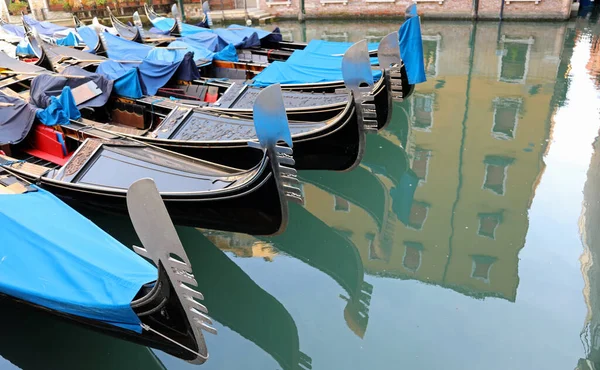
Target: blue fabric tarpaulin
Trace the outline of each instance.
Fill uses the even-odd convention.
[[[113,85],[112,81],[101,75],[96,73],[92,73],[76,66],[70,66],[61,71],[62,75],[80,76],[83,78],[67,78],[60,76],[44,74],[35,77],[31,83],[30,94],[30,102],[39,108],[45,108],[50,104],[51,96],[57,96],[62,94],[63,88],[67,86],[73,89],[92,80],[102,92],[101,94],[80,104],[78,108],[91,107],[101,107],[106,104],[112,91]]]
[[[36,114],[39,121],[48,126],[53,126],[59,124],[69,124],[71,119],[79,119],[81,115],[77,107],[73,96],[70,87],[65,86],[62,91],[61,95],[59,97],[51,96],[49,105],[44,109],[39,109]]]
[[[230,30],[221,28],[218,28],[213,31],[229,44],[233,44],[237,48],[245,48],[260,47],[260,39],[256,33],[256,31],[246,36],[241,36]]]
[[[166,32],[170,30],[174,26],[175,20],[171,18],[159,17],[152,21],[153,26],[162,32]],[[213,32],[209,29],[195,26],[184,23],[182,25],[182,29],[181,36],[188,36],[196,33],[203,32]]]
[[[21,37],[24,37],[25,35],[24,27],[21,25],[7,24],[5,24],[1,26],[4,30],[11,34]]]
[[[422,40],[419,16],[414,16],[407,19],[401,26],[399,30],[399,42],[401,57],[405,65],[408,80],[410,84],[418,84],[426,81]]]
[[[101,321],[108,324],[140,333],[141,328],[139,319],[131,307],[131,302],[142,286],[157,280],[156,268],[49,193],[41,189],[33,192],[0,195],[0,253],[3,257],[0,272],[0,292],[19,299],[63,313]]]
[[[238,58],[237,52],[233,45],[228,45],[220,51],[215,53],[199,45],[195,45],[187,42],[177,40],[170,43],[170,47],[185,48],[179,51],[190,52],[194,53],[194,60],[197,62],[212,61],[213,59],[237,62]]]
[[[23,100],[15,97],[12,97],[0,92],[0,102],[5,103],[12,104],[12,106],[2,107],[0,109],[0,145],[5,144],[16,144],[22,141],[28,134],[33,124],[37,109]]]
[[[24,39],[17,45],[16,49],[16,53],[17,55],[30,56],[35,56],[35,53],[28,40]]]
[[[215,54],[214,57],[215,60],[219,60],[235,62],[239,61],[237,51],[233,45],[230,44],[223,49]]]
[[[187,43],[195,47],[203,47],[213,52],[217,52],[225,48],[229,44],[225,40],[221,38],[218,34],[210,32],[203,32],[179,38],[179,40]]]
[[[287,84],[293,84],[314,83],[340,81],[343,80],[341,68],[342,57],[335,57],[309,53],[303,50],[299,50],[294,52],[286,62],[273,62],[253,79],[253,85],[262,87],[271,85],[276,83]],[[378,80],[381,76],[381,70],[373,70],[374,80]]]
[[[161,88],[174,76],[182,61],[170,63],[162,61],[145,59],[138,67],[138,71],[145,95],[155,95],[160,87]]]
[[[242,25],[232,24],[227,27],[227,29],[240,37],[244,38],[245,37],[249,38],[254,33],[256,33],[260,40],[271,35],[273,33],[257,28],[247,27]]]
[[[143,97],[142,87],[138,73],[137,65],[119,63],[112,60],[107,60],[98,66],[96,73],[101,74],[110,79],[113,80],[113,91],[118,95],[135,99]]]
[[[62,38],[57,38],[56,40],[56,44],[62,46],[77,46],[78,42],[76,37],[73,33],[69,32],[68,35]]]
[[[76,28],[79,35],[87,46],[88,48],[87,52],[94,53],[94,49],[98,43],[99,39],[98,35],[91,27],[87,26],[83,26],[83,27]]]
[[[104,34],[108,56],[112,59],[117,60],[143,60],[149,54],[152,49],[152,46],[150,46],[124,39],[105,32]]]
[[[69,30],[69,28],[57,25],[50,22],[40,22],[36,20],[30,16],[24,14],[23,18],[27,24],[36,29],[40,35],[44,35],[47,36],[54,37],[56,33],[67,31]]]
[[[322,40],[311,40],[308,44],[303,50],[312,54],[327,56],[340,56],[344,54],[354,43],[350,42],[334,42]],[[368,43],[368,51],[378,50],[379,43]]]

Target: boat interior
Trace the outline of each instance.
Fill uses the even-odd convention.
[[[16,145],[1,145],[0,164],[6,169],[31,179],[42,178],[47,181],[75,184],[88,187],[102,187],[125,191],[137,178],[150,176],[154,179],[159,190],[164,193],[196,193],[217,191],[242,186],[253,179],[259,171],[260,164],[251,170],[245,171],[198,160],[147,145],[128,140],[80,125],[75,122],[70,126],[52,127],[35,124],[24,141]],[[86,135],[95,134],[95,138],[80,139],[84,131]]]

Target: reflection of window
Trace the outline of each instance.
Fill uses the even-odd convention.
[[[417,230],[421,230],[427,217],[429,206],[429,204],[422,202],[414,201],[411,208],[409,218],[408,226]]]
[[[503,45],[503,49],[502,54],[499,59],[499,64],[498,68],[499,72],[499,80],[504,82],[515,83],[524,83],[527,77],[528,67],[530,56],[531,46],[535,40],[531,37],[527,39],[509,39],[504,36],[502,37]]]
[[[492,131],[492,136],[498,139],[511,139],[515,138],[520,108],[522,103],[520,99],[499,98],[494,101],[494,111]]]
[[[486,156],[484,161],[485,167],[485,175],[483,188],[490,190],[499,195],[504,195],[505,191],[505,186],[507,175],[508,167],[514,160],[511,158],[496,156]]]
[[[427,94],[429,95],[415,93],[413,99],[413,123],[412,127],[418,130],[429,131],[433,124],[433,114],[434,100],[435,96],[432,94]]]
[[[427,181],[428,167],[429,163],[429,159],[431,155],[431,150],[425,150],[420,148],[416,148],[414,154],[413,162],[412,165],[412,169],[415,174],[420,181],[425,182]]]
[[[435,36],[422,36],[423,54],[424,56],[426,77],[436,77],[438,73],[438,58],[440,53],[440,49],[441,35],[437,35]]]
[[[348,201],[343,198],[334,195],[334,210],[340,212],[349,212],[350,207],[350,203]]]
[[[369,243],[369,257],[368,255],[369,260],[383,260],[385,259],[381,250],[377,247],[377,243],[375,243],[375,234],[371,233],[366,233],[366,237]]]
[[[472,255],[472,268],[471,277],[480,280],[484,281],[489,283],[489,277],[492,265],[497,260],[495,257],[479,255]]]
[[[501,213],[493,213],[491,214],[479,214],[479,226],[478,233],[480,236],[484,236],[495,240],[495,232],[497,228],[501,221]]]
[[[424,249],[422,244],[417,242],[405,242],[405,252],[403,258],[403,266],[407,269],[411,271],[415,272],[419,269],[421,262],[421,258],[422,250]]]

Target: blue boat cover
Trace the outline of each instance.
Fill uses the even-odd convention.
[[[34,192],[0,195],[0,253],[2,260],[0,271],[0,292],[37,305],[63,313],[92,319],[140,333],[141,328],[139,319],[131,307],[130,303],[143,285],[155,281],[157,277],[156,268],[49,193],[41,189]]]
[[[24,37],[25,35],[24,27],[21,25],[9,24],[5,24],[1,26],[6,32],[20,37]]]
[[[40,22],[28,15],[24,15],[23,18],[27,24],[36,29],[40,35],[51,36],[49,37],[54,37],[55,33],[69,30],[69,28],[61,26],[48,22]]]
[[[194,59],[197,63],[200,62],[212,61],[213,59],[237,62],[238,58],[237,52],[234,46],[230,44],[228,45],[220,51],[215,53],[200,45],[190,43],[182,41],[184,39],[182,37],[181,39],[171,42],[169,47],[186,48],[178,50],[185,53],[188,52],[192,52],[194,55]]]
[[[62,38],[57,38],[56,41],[57,45],[64,46],[76,46],[78,45],[78,41],[75,35],[71,32],[69,32],[68,35]]]
[[[70,119],[79,119],[81,115],[76,105],[75,100],[72,94],[70,87],[65,86],[59,96],[51,96],[49,104],[45,109],[39,109],[36,114],[39,121],[48,126],[53,126],[59,124],[63,124],[65,125],[70,123]]]
[[[23,100],[15,97],[12,97],[0,92],[0,102],[5,103],[12,104],[12,106],[4,107],[0,107],[0,145],[5,144],[16,144],[22,141],[27,135],[32,127],[37,109]]]
[[[117,60],[125,60],[129,61],[134,60],[143,60],[148,54],[152,50],[152,46],[147,45],[124,39],[106,32],[103,35],[105,39],[108,56],[112,59]]]
[[[91,27],[87,26],[85,26],[77,28],[77,32],[84,42],[88,47],[88,52],[91,53],[95,53],[94,49],[98,43],[99,39],[98,35]]]
[[[308,44],[303,50],[312,54],[327,56],[340,56],[344,54],[354,43],[350,42],[334,42],[322,40],[311,40]],[[368,50],[370,51],[378,49],[379,43],[368,43]]]
[[[159,30],[163,33],[165,33],[172,29],[175,22],[175,20],[171,18],[162,17],[158,17],[152,21],[153,26]],[[204,27],[199,27],[183,23],[182,28],[181,36],[188,36],[196,33],[203,32],[213,32],[209,29],[203,28]]]
[[[261,39],[270,36],[272,32],[265,31],[259,28],[248,27],[240,25],[233,24],[229,26],[228,25],[227,29],[240,37],[244,38],[245,37],[250,38],[254,32]],[[278,28],[274,29],[278,31]]]
[[[194,47],[203,47],[213,52],[217,52],[224,49],[229,44],[218,35],[218,34],[210,32],[202,32],[180,38],[179,40],[184,42]]]
[[[30,56],[34,56],[36,55],[31,45],[27,39],[22,39],[24,40],[20,41],[16,48],[16,53],[17,55]]]
[[[273,62],[253,79],[253,85],[261,87],[268,86],[275,83],[288,84],[294,84],[313,83],[342,81],[343,79],[341,68],[342,57],[314,54],[301,50],[297,50],[284,62]],[[373,70],[373,76],[375,81],[381,77],[381,70]]]
[[[426,81],[422,40],[419,16],[412,16],[405,21],[401,26],[399,30],[399,42],[401,57],[405,65],[408,80],[410,84],[418,84]]]
[[[85,78],[68,78],[47,74],[43,74],[35,77],[31,82],[30,95],[30,102],[39,108],[46,108],[50,103],[50,96],[57,96],[61,94],[65,85],[73,89],[90,81],[94,82],[103,93],[80,104],[78,108],[91,107],[101,107],[106,104],[113,88],[113,82],[100,74],[89,72],[79,67],[74,66],[70,66],[60,73],[66,75],[81,76]]]
[[[122,64],[111,60],[107,60],[98,66],[96,73],[101,74],[113,81],[113,91],[118,95],[134,99],[141,98],[143,95],[142,87],[138,73],[138,69],[130,64]]]
[[[214,33],[220,36],[225,42],[229,44],[233,44],[237,48],[245,48],[260,47],[260,39],[256,32],[250,33],[246,36],[241,36],[237,34],[233,31],[228,29],[218,28],[219,29],[214,29]]]

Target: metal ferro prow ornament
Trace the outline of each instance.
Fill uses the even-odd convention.
[[[273,166],[274,175],[279,179],[278,184],[279,191],[285,200],[293,201],[298,203],[303,204],[303,196],[297,176],[297,171],[292,167],[295,163],[293,157],[293,144],[280,86],[279,84],[275,84],[261,90],[255,101],[253,111],[253,117],[257,136],[259,140],[260,148],[267,151]],[[257,142],[250,142],[249,145],[253,147],[258,147]],[[284,141],[288,146],[278,145],[278,141]],[[281,202],[284,203],[285,211],[287,211],[287,206],[286,202]]]
[[[361,40],[350,47],[345,53],[342,59],[342,73],[346,88],[351,91],[354,99],[357,111],[359,122],[362,122],[362,127],[365,132],[376,132],[378,127],[376,108],[374,104],[374,97],[372,92],[374,84],[366,40]]]
[[[139,15],[138,11],[135,11],[132,16],[134,25],[138,30],[142,39],[146,38],[145,37],[145,33],[143,28],[143,24]]]
[[[391,87],[392,99],[399,102],[403,101],[404,95],[402,87],[402,67],[403,63],[400,54],[399,41],[397,32],[392,32],[384,37],[381,41],[378,48],[378,59],[380,68],[389,75]]]
[[[134,246],[134,251],[143,257],[152,260],[157,267],[162,266],[171,282],[194,333],[198,349],[195,351],[178,343],[181,347],[199,356],[194,360],[189,362],[200,364],[205,362],[208,358],[208,350],[203,336],[202,329],[216,335],[216,330],[212,326],[212,321],[207,315],[207,308],[199,302],[204,299],[203,295],[190,287],[197,287],[198,284],[194,277],[190,261],[184,249],[154,181],[147,178],[136,181],[129,189],[127,195],[127,206],[132,223],[137,234],[142,243],[143,247]],[[142,323],[142,327],[146,330],[161,334],[147,325]]]

